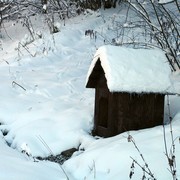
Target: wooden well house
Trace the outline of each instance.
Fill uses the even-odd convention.
[[[108,137],[116,135],[125,131],[142,129],[152,127],[163,124],[164,108],[164,98],[167,93],[171,93],[170,86],[171,88],[171,82],[170,77],[171,71],[166,58],[163,52],[159,50],[134,49],[112,46],[103,46],[98,49],[90,66],[87,78],[86,85],[87,88],[95,88],[95,97],[94,120],[94,134],[103,137]]]

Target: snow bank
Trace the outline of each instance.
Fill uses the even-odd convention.
[[[1,135],[0,137],[0,170],[1,168],[0,179],[3,180],[21,180],[41,180],[39,179],[47,180],[51,179],[56,180],[63,179],[61,180],[66,180],[66,176],[65,175],[57,164],[49,162],[43,161],[45,162],[35,162],[29,157],[24,154],[21,154],[15,150],[9,147],[5,144],[5,141],[3,141]],[[48,175],[47,177],[47,173],[48,171]]]
[[[127,137],[130,135],[134,138],[136,144],[153,174],[154,174],[155,178],[159,180],[172,179],[172,177],[168,169],[169,169],[168,161],[164,153],[165,151],[165,146],[163,140],[163,131],[162,126],[156,127],[139,131],[132,131],[121,134],[114,137],[110,138],[101,139],[97,140],[85,147],[85,152],[66,161],[64,166],[68,172],[74,176],[76,180],[81,179],[85,179],[90,180],[94,179],[103,180],[110,180],[129,179],[129,175],[131,170],[131,166],[133,161],[132,158],[136,160],[139,164],[143,166],[145,165],[133,143],[128,141]],[[176,159],[177,177],[180,177],[179,171],[180,163],[180,145],[177,138],[175,142],[176,150]],[[173,125],[173,133],[174,137],[179,137],[180,114],[174,118]],[[135,163],[134,174],[132,179],[142,179],[143,171]],[[166,130],[166,135],[168,151],[169,153],[171,146],[170,128],[168,124],[165,128]],[[147,173],[145,177],[148,177]]]

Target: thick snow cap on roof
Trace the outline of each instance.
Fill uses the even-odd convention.
[[[99,48],[95,54],[92,62],[89,69],[86,82],[88,82],[89,78],[98,59],[100,60],[102,68],[103,68],[107,82],[108,89],[112,92],[128,92],[141,93],[145,92],[148,93],[152,92],[157,93],[174,93],[172,89],[172,85],[170,77],[171,75],[171,70],[164,52],[158,49],[134,49],[122,47],[114,46],[106,45],[108,46],[103,46]]]

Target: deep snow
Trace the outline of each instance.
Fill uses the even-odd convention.
[[[26,30],[20,23],[6,22],[5,24],[7,32],[11,39],[8,38],[6,33],[2,30],[3,36],[0,65],[0,80],[1,84],[0,89],[1,94],[0,101],[0,120],[1,124],[0,129],[0,180],[25,180],[66,179],[65,175],[62,171],[61,167],[57,164],[45,161],[35,163],[33,158],[21,153],[22,150],[26,150],[33,156],[47,156],[52,153],[57,154],[69,148],[75,147],[80,149],[62,166],[70,179],[74,180],[87,179],[109,180],[124,179],[129,179],[130,167],[132,163],[131,156],[140,163],[143,163],[134,145],[126,140],[130,132],[144,156],[156,178],[160,180],[171,179],[171,175],[168,170],[168,163],[164,153],[163,132],[162,126],[138,131],[127,132],[111,138],[103,139],[96,139],[89,135],[93,125],[93,114],[94,90],[86,89],[85,85],[87,73],[92,59],[97,48],[104,44],[104,36],[108,30],[107,26],[113,17],[120,18],[125,15],[119,13],[119,10],[108,10],[108,11],[96,12],[89,11],[86,15],[67,20],[65,26],[61,25],[60,32],[52,36],[49,33],[46,26],[41,26],[43,21],[43,16],[38,16],[33,20],[35,28],[37,32],[42,32],[42,39],[37,39],[34,42],[27,45],[27,49],[18,46],[19,42],[27,42],[29,35],[25,35]],[[178,95],[171,97],[171,113],[173,117],[173,131],[174,137],[180,136],[180,114],[177,114],[179,110],[180,106]],[[177,176],[180,177],[180,157],[180,144],[177,138],[176,143]],[[85,35],[85,31],[90,29],[98,32],[97,40]],[[141,168],[135,167],[133,179],[140,179],[143,175]],[[176,90],[180,88],[179,83],[180,75],[178,72],[173,77],[176,82]],[[171,145],[169,134],[169,127],[167,124],[166,131],[168,142],[168,150]],[[168,110],[166,106],[165,114],[167,119]],[[41,138],[46,143],[42,143]],[[49,150],[45,144],[51,149]]]

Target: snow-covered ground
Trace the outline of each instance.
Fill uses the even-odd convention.
[[[42,35],[41,39],[37,39],[25,47],[21,45],[31,40],[27,30],[20,22],[13,23],[9,22],[5,22],[6,32],[2,29],[3,38],[1,39],[0,64],[0,80],[1,84],[0,89],[1,94],[0,101],[0,180],[46,180],[67,179],[63,169],[66,173],[70,180],[93,179],[104,180],[129,179],[129,174],[131,170],[132,158],[144,166],[140,155],[132,142],[128,142],[127,138],[130,134],[134,139],[155,177],[160,180],[169,180],[171,177],[164,147],[162,126],[152,128],[138,131],[127,132],[111,138],[101,139],[92,137],[90,133],[93,126],[93,118],[94,90],[85,88],[86,78],[89,67],[94,54],[97,48],[104,44],[104,36],[108,30],[108,24],[114,17],[119,18],[124,15],[118,14],[118,10],[113,9],[100,12],[93,12],[89,11],[85,16],[80,16],[67,20],[65,26],[59,21],[60,32],[53,35],[49,35],[48,28],[43,23],[43,16],[33,17],[34,28],[37,33]],[[32,156],[40,156],[44,157],[53,153],[55,155],[74,147],[80,150],[75,152],[72,158],[68,160],[61,166],[55,163],[44,161],[35,161]],[[173,132],[174,138],[180,137],[180,102],[177,96],[170,97],[171,103],[171,113],[173,117]],[[176,155],[177,174],[180,178],[180,144],[177,138],[175,142],[176,148],[175,156]],[[132,179],[140,179],[143,175],[143,171],[135,164],[134,174]],[[169,152],[171,146],[171,141],[169,124],[166,128],[167,147]],[[99,32],[96,37],[85,36],[85,30],[91,30]],[[173,77],[176,82],[176,90],[180,89],[179,76],[178,72]],[[168,108],[165,107],[165,114],[167,119]],[[22,152],[23,150],[32,155],[28,156]]]

